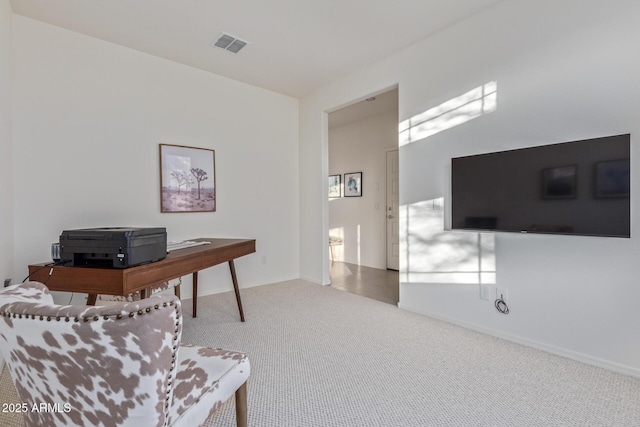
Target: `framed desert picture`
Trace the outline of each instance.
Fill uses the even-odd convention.
[[[216,210],[215,165],[215,150],[174,145],[160,144],[160,170],[161,212],[212,212]]]

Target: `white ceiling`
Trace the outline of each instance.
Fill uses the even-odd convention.
[[[340,109],[330,113],[328,117],[328,122],[329,128],[333,128],[364,119],[370,117],[391,111],[398,111],[398,89],[395,88],[386,92],[378,94],[369,98]]]
[[[15,13],[101,39],[294,97],[300,97],[340,77],[369,64],[491,6],[500,0],[11,0],[12,9]],[[233,54],[210,45],[221,31],[250,42],[239,54]]]

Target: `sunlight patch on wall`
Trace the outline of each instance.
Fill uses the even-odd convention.
[[[333,262],[340,261],[344,262],[344,238],[345,232],[344,227],[334,227],[329,230],[329,238],[330,260]]]
[[[357,226],[357,264],[360,265],[361,263],[361,226],[359,223]]]
[[[497,81],[487,83],[449,100],[435,107],[431,108],[404,121],[399,124],[399,145],[403,146],[426,138],[486,114],[497,110]]]
[[[334,227],[329,230],[329,240],[330,260],[333,262],[348,262],[360,265],[362,261],[361,246],[362,232],[360,223],[353,227]]]
[[[447,283],[470,284],[496,284],[495,243],[494,235],[490,233],[456,232],[444,230],[444,197],[401,206],[401,242],[404,242],[404,253],[401,257],[400,281],[406,283]]]

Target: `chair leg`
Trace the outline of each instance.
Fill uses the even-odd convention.
[[[245,381],[235,393],[236,407],[236,421],[237,427],[247,427],[247,384]]]
[[[180,292],[180,288],[181,284],[177,284],[174,288],[174,292],[176,297],[179,299],[181,298]]]

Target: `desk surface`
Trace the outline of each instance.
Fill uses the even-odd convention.
[[[242,256],[255,252],[255,239],[219,239],[201,238],[192,240],[209,242],[209,244],[175,250],[169,253],[165,259],[155,262],[123,269],[86,266],[67,267],[63,266],[54,266],[50,277],[50,267],[41,268],[47,264],[29,265],[30,280],[45,282],[50,290],[57,291],[78,292],[91,294],[126,295],[172,279],[196,272],[215,265],[231,261]]]

